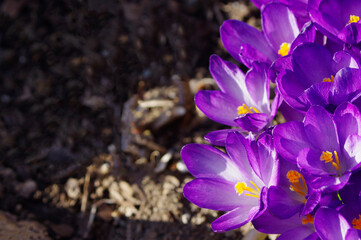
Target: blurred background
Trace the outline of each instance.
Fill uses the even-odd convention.
[[[234,239],[250,238],[250,226],[222,234],[214,234],[209,225],[219,214],[215,211],[201,209],[187,201],[182,194],[183,185],[192,179],[180,158],[180,149],[187,143],[205,143],[203,136],[208,132],[224,127],[209,120],[195,108],[193,100],[195,92],[202,89],[217,89],[208,71],[208,59],[211,54],[218,54],[226,60],[233,61],[223,48],[219,36],[219,28],[226,19],[238,19],[260,28],[259,11],[248,1],[220,0],[75,0],[52,1],[39,0],[2,0],[0,4],[0,218],[0,239]]]

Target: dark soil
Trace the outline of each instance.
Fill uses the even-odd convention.
[[[203,136],[208,132],[222,127],[206,119],[194,106],[193,96],[200,89],[212,89],[216,88],[208,73],[208,57],[215,53],[229,60],[229,55],[222,49],[218,31],[223,21],[229,18],[237,18],[259,27],[258,11],[247,1],[194,0],[177,1],[173,0],[79,0],[47,1],[5,0],[0,2],[0,67],[1,71],[0,94],[0,219],[4,227],[0,232],[0,239],[218,239],[241,239],[243,230],[237,230],[224,234],[214,234],[209,225],[217,216],[217,212],[198,208],[182,196],[182,186],[193,178],[184,170],[179,153],[182,146],[191,142],[204,143]]]

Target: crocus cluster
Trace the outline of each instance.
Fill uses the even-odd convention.
[[[225,61],[215,54],[210,57],[209,69],[220,90],[201,90],[195,96],[195,104],[207,117],[229,127],[208,133],[205,138],[210,144],[189,144],[183,147],[181,155],[189,171],[196,178],[184,186],[184,196],[199,207],[226,212],[210,225],[215,232],[222,232],[238,228],[251,221],[258,231],[278,235],[280,240],[289,239],[361,239],[361,97],[361,0],[252,0],[261,12],[262,31],[237,20],[226,20],[220,28],[220,36],[225,48],[238,64]],[[274,120],[276,114],[282,114],[285,120],[281,123]],[[245,65],[249,70],[244,74],[239,65]]]

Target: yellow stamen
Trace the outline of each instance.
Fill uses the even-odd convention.
[[[350,18],[349,23],[357,23],[360,19],[360,17],[355,15],[350,15]]]
[[[280,47],[279,51],[278,52],[279,55],[284,56],[288,55],[290,48],[291,45],[288,43],[285,42],[281,44]]]
[[[331,163],[331,164],[335,169],[339,171],[341,170],[341,166],[339,160],[339,158],[336,151],[334,151],[335,158],[336,160],[336,164],[333,160],[333,154],[331,152],[327,151],[323,151],[320,157],[321,162],[322,161],[325,161],[327,163]]]
[[[314,222],[314,217],[313,217],[309,214],[307,215],[302,220],[302,224],[306,224],[310,223],[313,224]]]
[[[254,107],[249,107],[245,104],[242,104],[244,105],[238,107],[237,109],[238,113],[238,115],[249,113],[260,113],[261,112]],[[252,111],[253,109],[253,112]]]
[[[333,82],[334,81],[334,77],[332,74],[330,78],[325,78],[324,77],[323,82]]]
[[[240,182],[236,183],[235,188],[235,189],[239,196],[240,195],[245,191],[247,191],[250,193],[246,193],[243,195],[248,196],[259,198],[260,190],[256,184],[252,181],[249,182],[256,188],[256,190],[250,187],[249,188],[245,182]]]
[[[293,191],[297,192],[299,195],[303,196],[303,197],[307,195],[307,187],[306,182],[303,176],[298,172],[294,170],[291,170],[287,172],[287,175],[286,175],[290,183],[292,183],[290,186],[290,190]],[[302,185],[299,180],[301,177],[302,181]]]
[[[358,218],[354,218],[352,221],[352,225],[353,225],[352,227],[356,229],[361,230],[361,213],[360,215],[359,213]]]

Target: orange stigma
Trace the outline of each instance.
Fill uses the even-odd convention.
[[[303,197],[305,197],[307,194],[307,187],[306,182],[303,176],[298,172],[294,170],[289,170],[291,171],[288,171],[286,176],[291,184],[290,186],[290,190],[296,192]],[[301,184],[300,179],[302,179],[302,183]]]
[[[331,163],[331,164],[337,171],[341,171],[341,166],[339,160],[339,158],[336,151],[334,151],[334,154],[336,162],[333,161],[333,154],[331,152],[327,151],[323,151],[320,157],[321,162],[322,161],[325,161],[327,163]]]
[[[245,104],[241,105],[243,106],[240,106],[237,108],[238,114],[239,115],[248,113],[260,113],[260,111],[253,107],[249,107]],[[252,111],[253,109],[253,112]]]
[[[310,223],[313,224],[314,222],[314,217],[313,217],[309,214],[305,216],[302,220],[302,224],[306,224]]]
[[[356,229],[361,230],[361,213],[360,215],[359,213],[358,218],[354,218],[352,221],[352,225],[353,225],[352,227]]]
[[[245,191],[250,192],[243,195],[248,196],[259,198],[260,190],[258,186],[252,181],[249,182],[256,188],[256,190],[250,187],[249,188],[245,182],[240,182],[236,183],[235,188],[235,189],[239,196],[240,195]]]
[[[332,74],[330,78],[325,78],[324,77],[323,82],[333,82],[334,81],[334,77]]]

